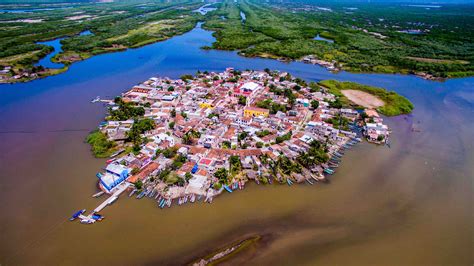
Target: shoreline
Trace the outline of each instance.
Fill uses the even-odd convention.
[[[427,80],[431,81],[444,82],[453,79],[474,77],[474,75],[470,75],[457,77],[447,77],[445,78],[433,76],[429,74],[420,72],[418,73],[413,73],[409,70],[391,73],[371,71],[370,72],[356,71],[349,69],[330,67],[317,63],[305,62],[304,58],[298,59],[294,59],[279,57],[271,54],[265,55],[246,55],[245,53],[241,53],[242,50],[229,50],[214,48],[212,46],[204,46],[200,48],[204,50],[224,51],[235,52],[240,56],[248,58],[259,58],[275,60],[286,63],[299,62],[309,64],[318,65],[333,73],[337,73],[341,71],[357,74],[383,74],[415,76]],[[51,76],[57,75],[67,71],[69,66],[77,62],[86,60],[95,56],[109,53],[122,52],[126,51],[129,49],[138,49],[150,45],[169,40],[170,39],[190,32],[195,29],[200,29],[214,33],[217,31],[215,31],[201,27],[201,25],[205,24],[205,21],[197,21],[195,26],[191,29],[163,39],[141,44],[133,47],[125,47],[114,50],[105,51],[97,54],[90,54],[85,58],[81,58],[80,60],[76,60],[64,62],[57,60],[57,55],[50,60],[53,62],[58,62],[64,64],[66,69],[57,73],[49,74],[44,76],[22,80],[21,79],[10,81],[0,80],[0,84],[5,84],[24,83]],[[50,39],[51,40],[57,39],[61,37]]]
[[[215,197],[225,192],[231,193],[244,188],[246,183],[251,181],[257,184],[282,184],[307,183],[312,186],[317,182],[325,182],[337,169],[345,151],[360,142],[363,135],[370,142],[378,144],[388,143],[389,130],[375,110],[367,110],[362,113],[338,104],[339,98],[320,85],[307,83],[284,72],[267,70],[263,71],[241,71],[228,68],[222,73],[198,72],[197,76],[183,75],[181,79],[175,80],[153,77],[124,93],[113,101],[99,100],[109,104],[109,114],[105,120],[87,141],[94,147],[94,153],[99,151],[105,154],[111,154],[110,148],[117,151],[108,158],[105,172],[97,173],[101,190],[111,196],[88,217],[80,217],[82,223],[90,224],[96,222],[91,218],[99,211],[116,200],[121,193],[127,191],[129,198],[135,194],[137,199],[146,197],[156,200],[159,208],[171,207],[173,201],[179,205],[201,201],[211,203]]]

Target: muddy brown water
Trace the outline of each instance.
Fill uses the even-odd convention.
[[[165,42],[126,52],[99,56],[72,66],[68,73],[31,83],[0,86],[0,125],[0,265],[110,265],[181,265],[248,236],[261,235],[263,240],[224,264],[281,265],[369,265],[472,265],[473,229],[472,213],[474,120],[474,78],[451,80],[444,83],[426,81],[411,76],[383,75],[331,74],[318,67],[296,63],[286,64],[270,60],[240,58],[235,53],[200,51],[199,47],[212,41],[211,34],[198,29]],[[291,71],[294,75],[314,80],[330,78],[355,81],[390,88],[408,97],[416,105],[413,115],[386,119],[393,131],[391,148],[362,143],[347,152],[341,165],[329,184],[307,185],[248,185],[245,190],[220,196],[211,204],[198,203],[161,210],[153,200],[129,198],[125,195],[102,213],[107,217],[103,222],[88,226],[66,221],[72,213],[81,208],[93,209],[101,201],[90,196],[97,191],[95,173],[103,167],[105,160],[94,159],[83,141],[88,132],[96,127],[104,115],[104,107],[88,102],[97,95],[110,97],[155,74],[174,77],[200,69],[222,70],[227,66],[262,69],[266,67]]]

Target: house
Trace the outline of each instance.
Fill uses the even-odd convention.
[[[269,110],[267,109],[256,107],[248,107],[244,108],[244,117],[252,117],[261,116],[268,117],[269,115]]]

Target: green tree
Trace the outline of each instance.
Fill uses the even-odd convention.
[[[227,181],[228,175],[228,171],[224,168],[219,168],[214,174],[214,176],[218,179],[220,183],[225,184],[226,184],[228,180]]]
[[[238,104],[241,105],[245,106],[247,102],[247,98],[244,96],[239,96]]]
[[[311,105],[313,109],[317,109],[319,106],[319,101],[315,100],[312,100],[311,103]]]

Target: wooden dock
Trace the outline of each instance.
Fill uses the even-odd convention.
[[[101,211],[106,207],[111,204],[118,199],[119,195],[125,191],[131,184],[126,181],[124,182],[113,189],[113,193],[109,197],[93,210],[90,214],[86,216],[85,215],[81,215],[77,218],[80,218],[82,224],[83,223],[94,223],[95,221],[92,217],[93,214]]]

